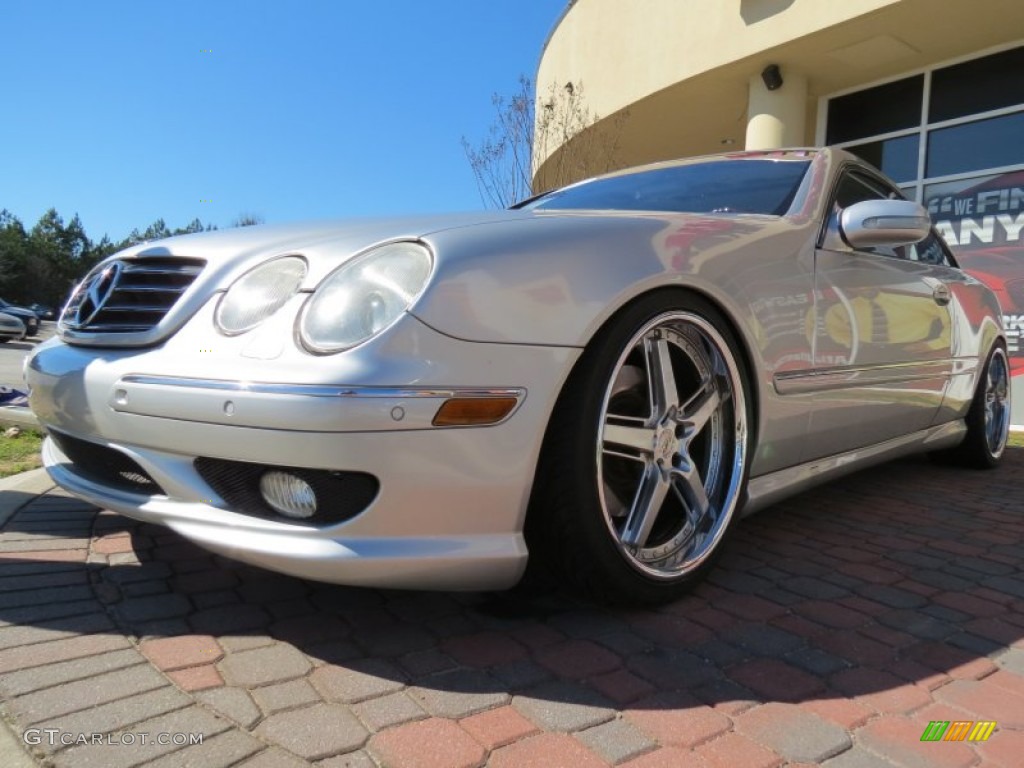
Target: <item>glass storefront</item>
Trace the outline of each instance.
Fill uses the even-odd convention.
[[[1024,426],[1024,76],[1024,46],[1011,48],[827,99],[823,143],[845,148],[877,166],[901,186],[906,196],[925,205],[964,269],[990,286],[999,295],[1013,372],[1013,425]]]

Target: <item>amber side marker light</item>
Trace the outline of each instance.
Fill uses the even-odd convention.
[[[434,426],[468,426],[494,424],[505,418],[516,407],[517,399],[513,397],[490,398],[484,397],[449,398],[439,409],[432,422]]]

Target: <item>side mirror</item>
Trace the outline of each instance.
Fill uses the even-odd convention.
[[[913,244],[921,241],[930,234],[931,220],[927,210],[915,202],[900,200],[878,200],[861,201],[842,210],[840,221],[840,230],[844,239],[851,247],[860,248],[875,246],[896,246]]]

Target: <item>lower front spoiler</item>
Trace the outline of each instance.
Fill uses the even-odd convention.
[[[347,585],[385,588],[466,591],[507,590],[518,582],[526,568],[527,550],[521,533],[403,537],[326,536],[322,530],[266,523],[253,526],[231,526],[222,520],[204,521],[204,516],[222,517],[225,511],[202,503],[175,501],[163,496],[147,496],[109,488],[76,473],[47,438],[42,451],[45,468],[56,483],[78,497],[96,505],[145,522],[164,525],[208,550],[240,561],[301,578]]]

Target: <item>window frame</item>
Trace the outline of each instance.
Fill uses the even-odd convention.
[[[918,139],[917,173],[914,179],[897,183],[898,188],[910,199],[922,204],[925,185],[975,178],[984,175],[993,175],[1024,170],[1024,163],[979,169],[938,176],[927,176],[928,134],[933,131],[1002,116],[1024,112],[1024,103],[999,108],[941,121],[929,122],[933,72],[939,70],[1024,46],[1024,39],[936,63],[924,68],[919,68],[824,95],[818,101],[816,136],[816,144],[823,147],[826,137],[829,101],[872,88],[923,74],[924,82],[920,120],[916,127],[867,136],[830,145],[842,149],[857,145],[916,135]]]

